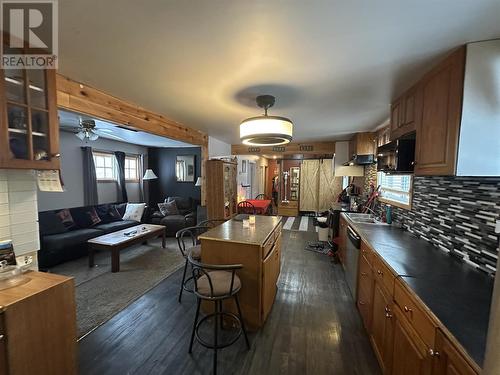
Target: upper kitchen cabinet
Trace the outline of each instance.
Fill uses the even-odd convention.
[[[416,123],[419,121],[421,112],[421,91],[418,86],[414,86],[406,92],[391,105],[391,141],[416,130]]]
[[[60,169],[59,150],[59,128],[57,115],[55,70],[21,69],[7,69],[0,72],[0,113],[2,120],[0,126],[0,168],[27,169]]]
[[[366,132],[364,133],[356,133],[353,137],[349,142],[349,153],[351,161],[355,164],[372,164],[374,161],[374,154],[376,153],[377,145],[378,140],[377,133]]]
[[[415,175],[454,175],[456,170],[458,141],[462,108],[463,83],[465,60],[465,48],[460,48],[449,56],[425,76],[419,84],[422,97],[422,103],[420,108],[421,118],[416,127]]]

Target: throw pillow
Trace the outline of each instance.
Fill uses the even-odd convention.
[[[177,215],[179,214],[176,203],[175,201],[170,201],[172,202],[160,203],[159,202],[158,207],[163,216],[173,215]]]
[[[122,216],[115,205],[111,205],[109,208],[108,214],[111,219],[111,221],[117,221],[122,220]]]
[[[47,212],[39,212],[39,227],[40,235],[44,236],[49,235],[57,234],[66,232],[67,229],[62,222],[59,216],[54,212],[51,211]]]
[[[127,203],[126,209],[124,214],[123,216],[123,220],[130,220],[140,222],[144,212],[145,208],[145,203],[141,203],[135,204]]]
[[[67,230],[74,228],[76,225],[71,214],[69,209],[65,209],[61,210],[56,214],[59,218],[64,226]]]
[[[91,207],[86,213],[88,217],[89,222],[89,226],[93,226],[98,224],[102,221],[98,215],[94,207]]]

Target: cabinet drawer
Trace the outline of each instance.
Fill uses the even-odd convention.
[[[431,348],[434,346],[435,338],[435,331],[437,327],[432,321],[429,315],[425,311],[419,302],[416,301],[410,294],[402,284],[402,281],[396,280],[394,288],[394,299],[396,303],[401,309],[405,318],[410,322],[412,326],[425,343]]]
[[[380,258],[380,257],[373,253],[373,271],[374,279],[382,283],[388,292],[392,295],[394,288],[394,284],[395,276],[389,268],[385,264]]]
[[[362,257],[359,257],[359,276],[358,281],[361,285],[362,284],[366,283],[368,281],[372,282],[371,281],[373,277],[372,270],[369,263],[368,262],[364,256],[360,256]]]
[[[373,266],[373,252],[362,240],[361,245],[361,247],[360,252],[361,250],[361,255],[365,258],[371,268],[372,264]]]
[[[273,247],[275,243],[275,234],[274,232],[270,234],[268,238],[264,243],[263,247],[263,251],[262,258],[264,259],[266,258]]]

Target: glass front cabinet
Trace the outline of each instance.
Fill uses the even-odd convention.
[[[1,123],[0,130],[1,134],[0,157],[0,168],[25,169],[60,169],[59,140],[56,95],[56,70],[20,69],[1,69],[0,106]]]

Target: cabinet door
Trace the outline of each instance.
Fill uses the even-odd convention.
[[[390,123],[391,129],[391,139],[393,139],[397,138],[398,134],[398,130],[400,125],[401,109],[401,102],[398,100],[391,104],[391,116],[390,120],[391,124]]]
[[[475,375],[479,374],[464,357],[450,341],[445,336],[438,328],[436,335],[436,342],[433,360],[433,375]]]
[[[371,332],[370,339],[381,368],[383,373],[386,374],[390,373],[392,355],[393,319],[392,310],[391,299],[386,292],[383,287],[379,282],[375,282],[374,286],[373,301],[373,309],[371,325]]]
[[[279,253],[275,245],[263,262],[263,272],[262,279],[263,277],[262,294],[262,311],[263,321],[265,321],[273,305],[276,294],[276,286],[277,280],[279,273]]]
[[[417,125],[416,144],[416,158],[415,175],[455,175],[462,101],[465,58],[465,49],[461,48],[450,56],[424,78],[421,85],[422,96],[421,119]]]
[[[59,128],[57,116],[56,99],[55,70],[21,69],[9,69],[0,71],[0,96],[1,116],[2,120],[0,124],[2,143],[0,153],[0,167],[6,168],[29,169],[59,169]]]
[[[393,308],[394,331],[392,356],[393,360],[391,369],[393,375],[426,375],[431,374],[432,362],[432,358],[425,343],[421,340],[413,329],[404,319],[401,312],[397,306]]]
[[[403,102],[402,110],[403,110],[400,123],[400,131],[399,129],[400,136],[404,135],[413,131],[415,131],[417,122],[419,122],[421,111],[420,86],[415,86],[408,90],[405,94],[402,100]]]
[[[372,312],[373,300],[373,284],[374,284],[371,267],[368,262],[364,256],[359,256],[359,262],[358,281],[357,306],[362,318],[365,328],[369,331],[371,327]]]

